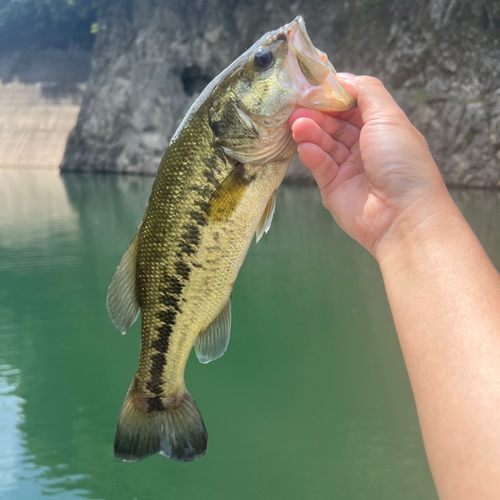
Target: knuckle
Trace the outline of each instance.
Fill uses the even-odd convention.
[[[348,125],[348,123],[344,121],[341,121],[336,131],[336,132],[331,136],[335,138],[339,138],[346,132]]]
[[[328,139],[330,139],[325,146],[325,152],[331,155],[333,155],[339,148],[339,146],[338,142],[330,138]]]
[[[366,76],[365,78],[364,76],[363,85],[366,86],[375,86],[384,87],[384,84],[378,79],[374,77],[370,76]]]

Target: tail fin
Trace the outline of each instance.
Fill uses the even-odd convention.
[[[200,412],[193,398],[187,391],[181,396],[179,401],[169,405],[163,410],[148,411],[149,406],[146,398],[133,391],[134,382],[126,397],[119,416],[114,446],[115,456],[125,461],[139,461],[151,455],[158,453],[177,461],[188,462],[204,456],[208,445],[208,435]]]

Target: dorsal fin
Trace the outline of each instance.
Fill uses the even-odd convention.
[[[195,345],[195,351],[199,361],[205,364],[222,356],[225,352],[229,343],[231,323],[231,300],[229,299],[226,305],[215,319],[204,332],[199,335]]]
[[[120,333],[125,334],[130,327],[136,320],[140,311],[140,307],[136,295],[136,263],[138,240],[137,234],[132,241],[128,249],[122,258],[116,270],[111,283],[108,289],[107,300],[107,308],[110,318]]]
[[[268,202],[262,216],[256,231],[256,240],[257,242],[262,238],[263,234],[268,232],[270,228],[272,221],[276,205],[276,192],[275,190]]]

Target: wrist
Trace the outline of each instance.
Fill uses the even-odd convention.
[[[375,245],[372,253],[383,270],[389,263],[416,256],[427,247],[435,245],[444,239],[452,238],[456,228],[462,226],[465,222],[461,214],[444,185],[433,193],[428,193],[403,210],[385,234]]]

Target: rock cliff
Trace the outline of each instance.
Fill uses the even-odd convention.
[[[494,0],[255,0],[105,0],[100,3],[99,28],[94,49],[91,75],[77,125],[69,137],[62,170],[96,171],[153,174],[171,136],[191,103],[208,82],[266,31],[277,28],[300,14],[304,15],[312,41],[328,53],[337,70],[377,76],[385,83],[416,125],[426,137],[446,181],[452,185],[500,187],[500,3]],[[301,166],[293,165],[288,180],[308,180],[308,174]]]

